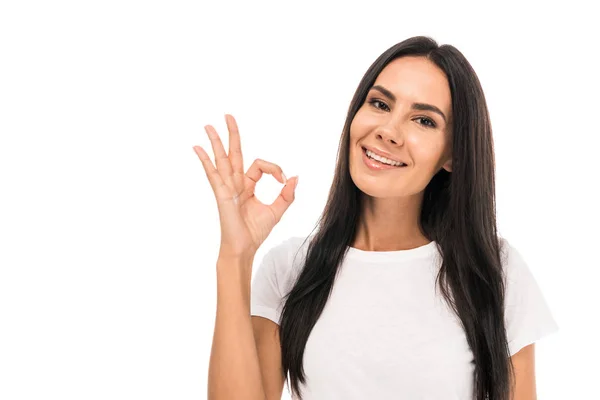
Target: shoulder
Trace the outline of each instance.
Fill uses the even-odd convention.
[[[293,236],[276,243],[263,252],[263,256],[259,258],[257,274],[261,275],[266,274],[272,276],[282,293],[285,292],[297,277],[303,266],[306,258],[307,250],[311,236],[301,237],[303,236]]]
[[[543,293],[528,263],[517,248],[506,239],[501,238],[501,249],[503,269],[505,280],[504,316],[510,353],[512,357],[520,350],[545,336],[558,330],[558,325],[555,320]],[[522,358],[529,358],[532,347],[527,352],[523,352]]]
[[[499,241],[501,258],[501,262],[504,274],[509,284],[514,282],[524,275],[527,276],[531,275],[528,265],[522,254],[516,246],[504,237],[499,236]]]
[[[253,266],[253,276],[251,285],[251,315],[260,316],[267,318],[278,324],[280,323],[283,303],[283,299],[291,291],[304,264],[306,251],[308,244],[307,238],[297,237],[291,237],[279,242],[275,241],[275,245],[263,249],[261,254],[256,254]]]
[[[498,240],[500,248],[501,258],[503,266],[507,265],[510,261],[514,261],[515,254],[516,250],[514,246],[504,237],[498,235]]]
[[[293,236],[277,243],[269,248],[263,258],[264,259],[276,263],[280,269],[283,268],[290,268],[304,261],[309,242],[310,237]]]

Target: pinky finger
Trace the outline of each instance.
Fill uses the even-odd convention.
[[[202,163],[204,170],[214,192],[216,193],[217,188],[224,184],[220,175],[217,170],[214,166],[207,153],[199,146],[194,146],[193,149],[200,159]]]

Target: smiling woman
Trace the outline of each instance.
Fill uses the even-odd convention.
[[[281,376],[288,377],[295,398],[310,399],[337,398],[351,399],[396,398],[504,400],[530,392],[532,378],[533,362],[531,351],[522,349],[558,328],[530,271],[516,249],[497,233],[495,209],[495,174],[492,130],[484,94],[474,70],[459,50],[426,37],[412,37],[387,49],[369,68],[358,85],[350,105],[342,133],[335,174],[326,205],[314,234],[289,240],[270,250],[261,264],[252,285],[252,316],[268,318],[277,326],[280,342]],[[513,369],[512,356],[518,361],[518,369]]]
[[[211,364],[211,388],[223,398],[250,397],[280,399],[286,377],[295,399],[390,399],[505,400],[535,395],[533,343],[558,328],[540,290],[519,251],[497,233],[495,209],[495,180],[492,132],[485,98],[479,80],[465,57],[452,45],[438,45],[432,38],[417,36],[394,45],[377,58],[360,81],[351,102],[341,136],[335,174],[326,205],[314,234],[291,238],[272,248],[260,263],[249,294],[236,288],[246,288],[249,264],[259,246],[294,199],[294,187],[286,186],[271,207],[258,203],[252,192],[264,169],[287,183],[279,167],[262,161],[243,175],[239,134],[233,119],[228,119],[232,148],[226,155],[214,130],[208,129],[221,173],[210,166],[206,167],[220,202],[221,218],[228,258],[219,263],[219,302]],[[248,325],[245,299],[250,295],[251,331]],[[201,159],[209,166],[208,157],[202,152]],[[252,337],[257,348],[247,345]]]

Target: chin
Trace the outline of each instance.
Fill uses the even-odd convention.
[[[351,174],[351,178],[358,189],[363,193],[371,197],[378,198],[388,198],[405,196],[404,190],[401,188],[396,188],[392,189],[387,185],[383,182],[371,179],[374,177],[357,177]]]

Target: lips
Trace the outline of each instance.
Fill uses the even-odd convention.
[[[404,164],[406,165],[407,163],[395,156],[373,147],[367,146],[362,146],[363,151],[368,150],[374,153],[379,156],[384,157],[393,161],[399,162]]]
[[[362,160],[366,167],[371,170],[374,171],[397,170],[401,170],[406,168],[406,165],[400,166],[393,166],[388,164],[382,163],[368,157],[365,149],[361,149],[362,156]]]

